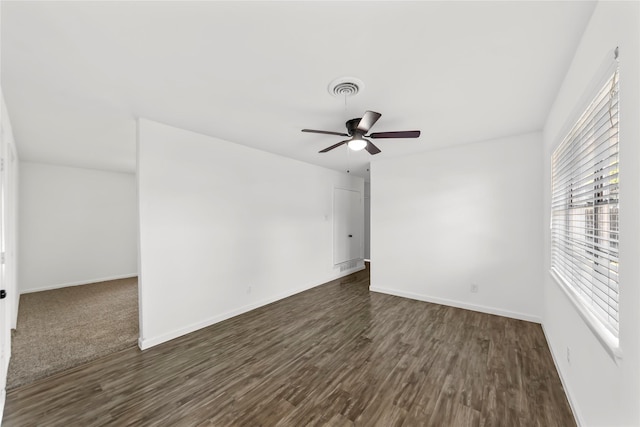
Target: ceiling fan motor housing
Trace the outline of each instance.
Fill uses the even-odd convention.
[[[357,127],[361,120],[361,118],[355,118],[350,120],[349,120],[345,123],[349,135],[352,136],[358,133],[364,135],[364,133],[360,131],[358,131]]]

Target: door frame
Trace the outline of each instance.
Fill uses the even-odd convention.
[[[6,290],[6,297],[0,301],[0,418],[3,413],[6,396],[6,386],[9,363],[11,356],[11,330],[16,328],[19,297],[17,286],[17,231],[18,209],[18,164],[19,160],[3,95],[0,89],[1,110],[0,127],[0,289]]]

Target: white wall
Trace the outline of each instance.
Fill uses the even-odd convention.
[[[375,162],[371,166],[371,290],[529,320],[538,321],[541,311],[541,252],[542,238],[540,230],[541,190],[541,134],[536,133],[427,152],[406,157]],[[470,293],[471,283],[478,285],[478,293]]]
[[[140,278],[141,348],[146,348],[333,279],[361,268],[362,262],[343,272],[333,266],[333,187],[364,191],[362,179],[140,118],[138,141],[138,174],[140,229]]]
[[[25,162],[20,162],[19,227],[19,289],[22,293],[137,275],[137,203],[135,174],[120,173]]]
[[[599,2],[580,44],[544,129],[544,204],[542,225],[544,232],[544,306],[543,323],[551,349],[575,413],[583,426],[640,426],[640,155],[640,67],[639,63],[640,43],[640,7],[638,2]],[[562,138],[568,122],[575,120],[582,103],[606,56],[611,54],[616,45],[620,48],[620,252],[620,345],[623,355],[618,364],[612,359],[550,275],[550,235],[549,231],[550,193],[550,155]],[[567,346],[571,352],[571,364],[566,357]]]

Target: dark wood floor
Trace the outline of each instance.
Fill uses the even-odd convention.
[[[575,424],[540,326],[536,324],[369,292],[369,276],[366,270],[339,281],[335,281],[142,352],[131,348],[8,393],[4,419],[4,426],[95,426],[99,425],[238,426],[372,425],[387,426],[571,426]]]

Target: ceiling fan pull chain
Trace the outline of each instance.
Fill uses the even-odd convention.
[[[346,121],[347,115],[347,97],[348,95],[345,91],[344,96],[344,115]]]

